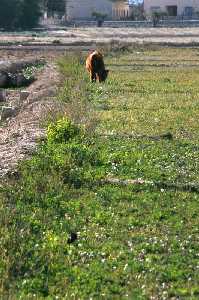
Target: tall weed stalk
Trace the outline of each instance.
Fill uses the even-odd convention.
[[[60,90],[59,95],[59,100],[65,103],[65,113],[75,124],[83,126],[85,129],[91,133],[93,133],[98,122],[98,120],[92,104],[92,90],[91,85],[89,81],[89,77],[85,70],[85,66],[84,65],[85,59],[82,54],[79,53],[75,54],[67,54],[57,62],[62,76],[63,84]]]

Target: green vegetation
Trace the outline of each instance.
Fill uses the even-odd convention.
[[[55,0],[57,1],[51,0],[42,0],[45,10],[48,11],[48,14],[53,16],[55,13],[61,16],[62,15],[65,13],[66,7],[66,1],[64,0]]]
[[[28,79],[32,78],[37,71],[42,69],[44,67],[45,63],[45,62],[41,63],[38,63],[34,65],[27,67],[22,70],[23,75]]]
[[[64,57],[59,63],[64,82],[58,98],[66,103],[66,116],[49,125],[47,137],[31,159],[21,164],[17,173],[9,178],[1,188],[0,263],[0,292],[2,297],[14,299],[184,299],[198,299],[199,295],[199,225],[198,193],[158,187],[146,184],[122,186],[102,182],[106,178],[135,179],[139,178],[166,183],[195,184],[199,183],[199,147],[198,140],[199,90],[198,86],[199,76],[197,68],[199,53],[197,49],[141,49],[112,53],[105,59],[111,71],[109,78],[105,84],[90,84],[84,70],[83,61],[80,55]],[[172,140],[150,140],[147,136],[159,135],[170,131],[173,136]],[[123,138],[122,133],[134,134],[136,138]]]
[[[92,17],[96,19],[95,20],[97,21],[97,26],[100,27],[101,27],[103,23],[107,16],[107,14],[96,11],[93,11],[92,13]]]
[[[5,0],[1,0],[0,21],[0,29],[12,30],[21,29],[28,29],[33,27],[38,24],[38,21],[41,15],[41,5],[42,1],[40,0],[8,0],[10,1]]]
[[[65,10],[66,0],[30,0],[1,0],[0,21],[0,29],[13,30],[11,31],[18,30],[29,29],[34,27],[34,26],[38,25],[39,19],[42,15],[44,11],[48,11],[48,15],[54,16],[54,14],[61,16],[65,14]]]

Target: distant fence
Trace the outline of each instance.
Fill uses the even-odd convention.
[[[48,18],[46,19],[40,19],[40,25],[44,26],[57,25],[65,25],[66,23],[65,19],[55,18]]]
[[[95,27],[97,26],[97,22],[92,20],[74,20],[70,22],[68,22],[64,19],[52,18],[47,18],[49,19],[44,19],[40,20],[40,25],[45,26],[49,26],[53,25],[58,26],[82,27]],[[151,20],[145,21],[115,21],[109,20],[111,21],[104,21],[103,25],[101,26],[106,27],[114,28],[141,27],[153,27],[153,23]],[[192,20],[172,19],[166,19],[164,20],[160,20],[156,26],[157,27],[171,27],[169,28],[176,27],[199,27],[199,19]]]
[[[104,27],[111,27],[115,28],[124,27],[124,28],[129,27],[153,27],[153,22],[151,21],[104,21],[103,26]],[[199,20],[160,20],[156,27],[199,27]],[[75,20],[69,24],[71,25],[69,26],[80,27],[94,27],[97,25],[97,21]]]

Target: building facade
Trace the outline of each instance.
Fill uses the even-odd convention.
[[[130,6],[128,1],[117,1],[113,3],[112,10],[112,18],[115,20],[122,20],[127,19],[131,16],[132,12],[132,6]]]
[[[67,0],[66,3],[66,17],[68,21],[74,20],[87,20],[92,19],[92,16],[93,12],[96,12],[107,15],[107,19],[111,19],[112,17],[112,2],[108,0]]]
[[[115,2],[111,2],[110,0],[66,0],[66,18],[68,21],[77,20],[89,20],[93,19],[93,15],[92,17],[93,12],[101,13],[102,14],[106,15],[106,19],[110,19],[109,20],[113,19],[115,20],[126,19],[130,16],[131,12],[131,8],[128,2],[129,1],[123,1],[119,0]]]
[[[199,0],[144,0],[144,8],[145,12],[147,15],[151,15],[154,11],[159,11],[167,13],[168,16],[175,17],[186,17],[191,18],[199,12]]]

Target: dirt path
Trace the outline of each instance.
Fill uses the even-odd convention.
[[[29,88],[25,89],[30,93],[27,99],[23,101],[20,100],[20,91],[8,91],[8,97],[7,104],[14,106],[17,110],[16,115],[10,118],[0,129],[0,178],[17,166],[18,161],[31,154],[35,149],[38,140],[44,137],[45,131],[42,127],[42,121],[44,121],[50,112],[54,113],[62,108],[61,104],[56,103],[55,98],[60,78],[55,64],[51,62],[44,67],[44,69],[37,74],[37,79]]]
[[[24,32],[14,33],[0,32],[0,47],[20,48],[28,47],[30,49],[43,49],[66,50],[78,47],[88,48],[93,45],[100,44],[107,44],[116,42],[134,44],[152,43],[172,45],[182,45],[199,44],[199,27],[187,28],[114,28],[100,27],[102,28],[91,27],[77,28],[67,27],[61,30],[48,30],[40,32]]]

